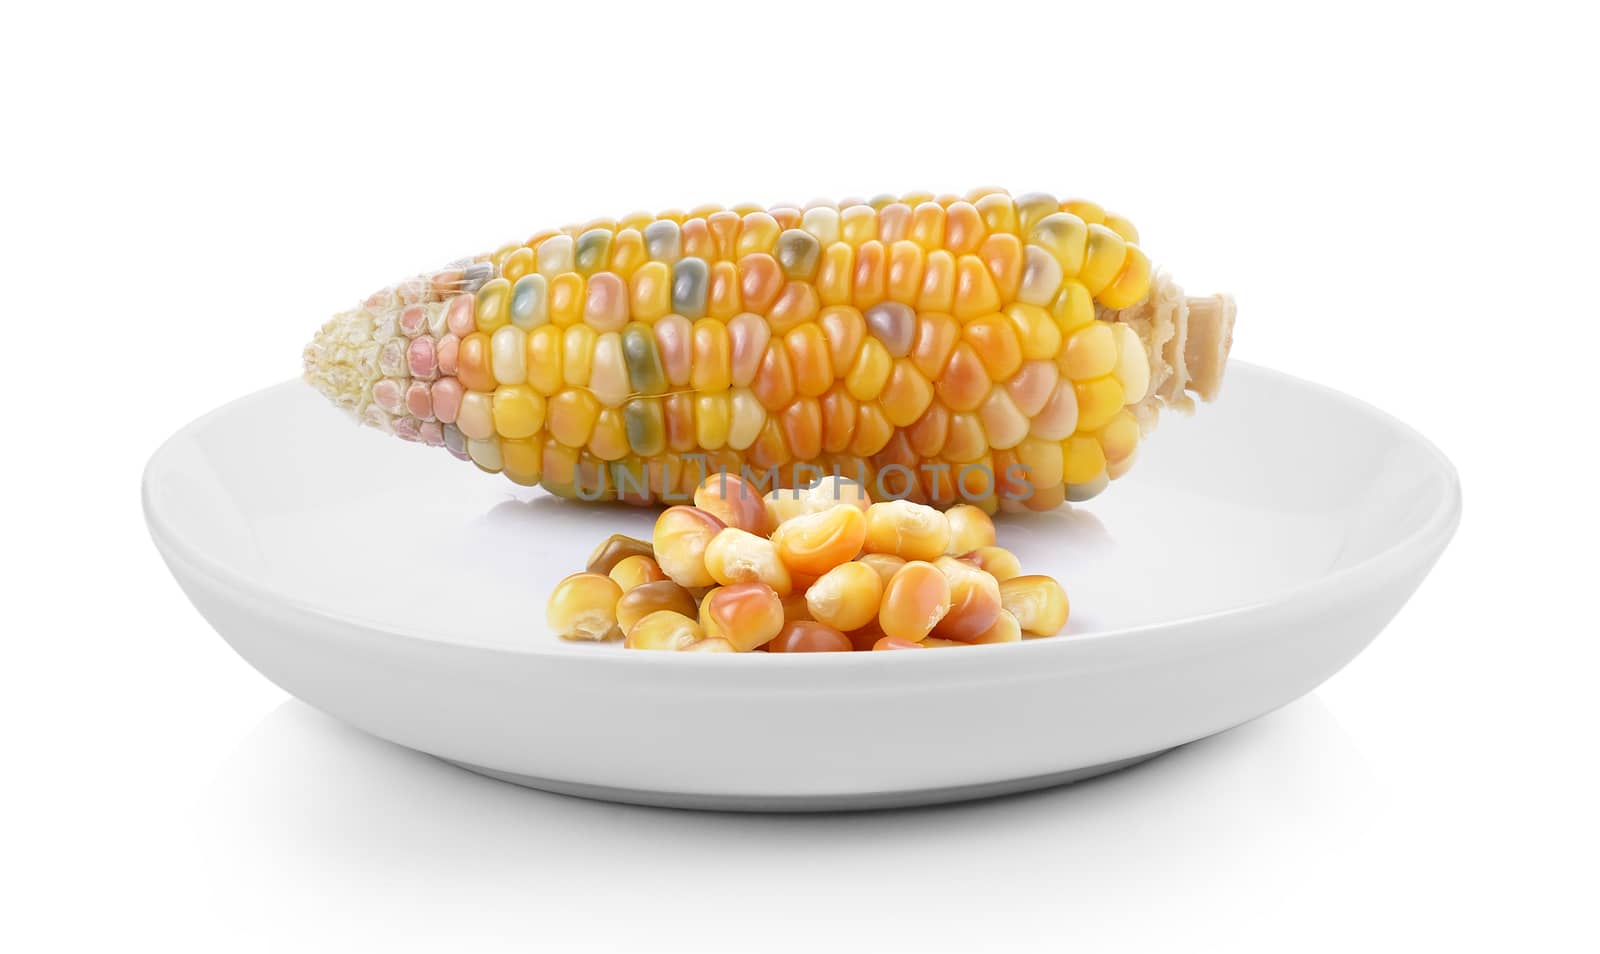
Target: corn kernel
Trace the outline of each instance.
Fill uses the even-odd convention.
[[[1062,443],[1063,455],[1063,478],[1066,483],[1081,485],[1088,484],[1103,476],[1106,468],[1106,459],[1102,445],[1090,434],[1076,434]]]
[[[870,568],[879,578],[881,586],[886,586],[895,573],[908,562],[903,558],[890,553],[875,553],[869,552],[864,554],[855,561]]]
[[[790,593],[793,588],[791,575],[771,540],[736,528],[724,528],[711,539],[704,552],[704,564],[711,579],[725,586],[741,583],[759,582],[769,587],[781,596]]]
[[[998,643],[1019,642],[1023,638],[1020,626],[1015,616],[1007,610],[1002,609],[998,614],[993,625],[970,642],[977,645]]]
[[[949,585],[949,610],[933,629],[934,635],[963,642],[973,642],[992,626],[1001,610],[1001,600],[998,582],[990,575],[977,567],[949,556],[944,556],[935,561],[935,566],[944,574]]]
[[[1113,373],[1123,386],[1126,404],[1137,404],[1145,398],[1150,384],[1150,368],[1149,357],[1137,333],[1128,325],[1120,322],[1112,325],[1117,339],[1117,357]]]
[[[547,623],[560,637],[568,639],[599,640],[614,638],[619,635],[616,610],[623,593],[616,582],[602,574],[585,572],[570,575],[561,581],[551,595],[547,608]]]
[[[997,382],[1008,380],[1018,371],[1024,360],[1022,348],[1014,327],[1004,316],[996,314],[977,319],[962,326],[962,338],[972,346],[991,380]]]
[[[719,637],[708,637],[698,641],[687,647],[685,647],[680,651],[687,652],[734,653],[735,649],[727,639]]]
[[[710,586],[715,580],[706,566],[706,552],[711,542],[726,526],[711,514],[693,507],[673,506],[662,512],[655,525],[652,542],[656,561],[670,579],[685,587]]]
[[[1108,375],[1090,380],[1074,382],[1074,389],[1078,412],[1077,430],[1081,432],[1091,432],[1099,429],[1109,422],[1125,405],[1122,387],[1115,377]]]
[[[879,625],[885,635],[919,641],[927,636],[950,609],[950,586],[944,574],[931,563],[915,560],[902,566],[885,586],[878,618]]]
[[[1149,289],[1151,273],[1151,266],[1147,256],[1135,245],[1129,243],[1126,247],[1126,255],[1120,271],[1110,284],[1101,290],[1098,297],[1102,304],[1109,308],[1124,308],[1134,305],[1145,297]]]
[[[951,530],[946,552],[955,555],[967,554],[988,546],[993,546],[996,540],[996,531],[992,520],[987,513],[969,504],[961,504],[949,508],[945,514]]]
[[[640,584],[624,592],[616,606],[616,621],[623,634],[628,634],[636,623],[646,616],[659,611],[670,611],[693,618],[697,611],[692,595],[685,588],[670,580],[662,579]]]
[[[1003,608],[1014,616],[1023,632],[1038,636],[1051,636],[1059,632],[1066,623],[1069,613],[1068,599],[1060,584],[1051,577],[1040,575],[1012,577],[999,585]]]
[[[798,516],[780,523],[773,532],[772,541],[781,560],[792,573],[819,576],[852,559],[859,553],[866,537],[866,517],[858,507],[840,503],[824,511]]]
[[[871,651],[890,650],[921,649],[927,648],[919,641],[884,635],[877,639],[871,646]]]
[[[823,623],[810,620],[797,620],[786,623],[777,636],[770,641],[768,648],[770,652],[790,653],[805,652],[849,652],[854,648],[850,639],[842,631]]]
[[[797,586],[795,591],[780,598],[783,606],[785,623],[801,620],[809,620],[813,618],[806,600],[806,593],[815,582],[807,577],[804,587]]]
[[[1121,271],[1127,256],[1127,245],[1120,235],[1103,225],[1089,225],[1087,249],[1084,265],[1076,278],[1097,298]]]
[[[932,560],[945,553],[950,537],[950,524],[945,515],[936,509],[906,500],[893,500],[873,504],[867,509],[865,548],[868,552],[893,554],[907,560]]]
[[[819,513],[840,504],[847,504],[865,513],[870,504],[866,491],[852,479],[836,475],[827,475],[808,487],[771,490],[763,499],[771,526],[776,527],[789,520],[805,515]]]
[[[859,561],[839,564],[822,575],[805,592],[805,602],[812,618],[841,630],[854,630],[866,626],[876,618],[881,602],[883,587],[887,578],[905,562],[896,562],[885,576],[875,565]],[[884,557],[889,555],[868,555]]]
[[[1021,565],[1017,557],[1010,551],[998,546],[990,545],[977,548],[961,557],[992,576],[1000,583],[1021,575]]]
[[[627,634],[624,644],[627,649],[676,651],[683,650],[700,641],[704,635],[698,623],[693,619],[676,612],[663,610],[653,612],[639,620]]]
[[[721,587],[709,594],[705,600],[706,614],[716,626],[716,635],[728,640],[736,650],[743,652],[750,651],[764,645],[777,636],[784,626],[783,606],[779,595],[770,587],[760,582],[743,582]]]
[[[764,498],[750,483],[739,476],[723,472],[708,475],[692,494],[694,505],[718,518],[727,526],[760,535],[769,534],[769,522]]]
[[[492,404],[492,413],[495,429],[503,438],[517,439],[530,437],[541,429],[545,421],[546,407],[545,399],[527,384],[501,385],[494,393]]]
[[[619,586],[625,594],[642,585],[667,580],[666,576],[652,557],[643,555],[631,555],[624,558],[617,563],[608,574]]]

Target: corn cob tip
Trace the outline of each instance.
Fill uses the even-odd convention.
[[[324,324],[303,351],[304,379],[336,405],[360,416],[371,400],[372,386],[381,376],[379,369],[379,347],[375,316],[363,307],[338,314]]]
[[[1107,321],[1123,323],[1132,328],[1148,352],[1151,378],[1145,398],[1132,408],[1144,431],[1152,429],[1161,409],[1194,410],[1194,396],[1206,401],[1214,400],[1220,390],[1232,342],[1235,308],[1233,297],[1224,293],[1203,297],[1189,296],[1167,273],[1156,272],[1147,297],[1124,309],[1100,309],[1100,317]]]

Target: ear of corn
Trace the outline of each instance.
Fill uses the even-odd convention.
[[[1164,406],[1186,409],[1217,392],[1231,340],[1234,307],[1228,297],[1189,299],[1167,275],[1153,272],[1130,222],[1089,202],[978,189],[964,197],[916,195],[762,209],[752,206],[634,215],[546,232],[383,290],[326,323],[305,351],[306,379],[366,423],[562,495],[643,503],[686,500],[707,470],[775,472],[780,487],[835,471],[862,480],[878,498],[897,495],[943,506],[966,499],[988,510],[1050,507],[1091,496],[1130,467],[1139,441]]]

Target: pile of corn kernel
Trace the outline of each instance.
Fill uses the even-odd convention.
[[[944,511],[902,499],[873,503],[859,484],[844,478],[828,477],[809,488],[761,493],[737,475],[715,473],[696,488],[692,506],[671,506],[656,521],[651,542],[613,534],[591,554],[585,571],[566,577],[554,590],[547,609],[548,624],[563,638],[585,640],[623,639],[626,648],[698,652],[807,652],[914,649],[1008,642],[1057,634],[1066,624],[1070,605],[1062,586],[1050,576],[1022,574],[1018,558],[996,544],[995,524],[983,509],[963,503]]]

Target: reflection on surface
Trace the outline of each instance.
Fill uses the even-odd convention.
[[[293,700],[276,709],[238,746],[202,799],[199,833],[220,880],[215,904],[248,908],[251,897],[305,897],[348,907],[350,918],[393,918],[397,898],[418,903],[404,912],[418,938],[451,935],[468,913],[483,936],[512,936],[530,925],[626,915],[642,921],[606,925],[608,939],[651,939],[648,923],[713,918],[736,941],[741,924],[796,916],[898,921],[925,909],[949,915],[951,898],[971,909],[975,933],[981,919],[998,916],[1052,923],[1069,912],[1093,912],[1095,920],[1145,917],[1155,897],[1165,917],[1230,891],[1280,891],[1276,883],[1240,883],[1326,847],[1364,815],[1373,784],[1366,766],[1326,707],[1313,696],[1229,733],[1190,745],[1139,767],[1072,786],[955,806],[835,815],[729,815],[622,806],[551,795],[490,780],[362,734]],[[947,945],[960,942],[960,931],[938,935]]]

